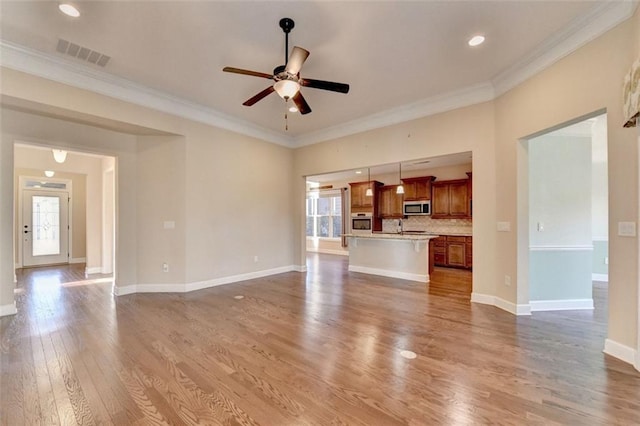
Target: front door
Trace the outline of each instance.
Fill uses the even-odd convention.
[[[23,266],[34,266],[64,263],[68,263],[69,259],[68,247],[69,235],[68,219],[69,197],[67,192],[45,191],[30,190],[24,189],[23,194],[23,226],[21,230],[23,242]]]

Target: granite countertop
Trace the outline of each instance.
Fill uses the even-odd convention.
[[[440,235],[435,234],[419,233],[390,233],[374,232],[370,234],[345,234],[345,237],[361,238],[372,239],[387,239],[400,240],[421,241],[425,241],[436,238]]]

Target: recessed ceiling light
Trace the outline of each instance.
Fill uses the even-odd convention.
[[[481,35],[477,35],[473,37],[468,41],[469,46],[475,47],[481,44],[485,41],[485,37]]]
[[[355,171],[356,174],[362,174],[362,171],[360,170]]]
[[[54,176],[55,174],[55,172],[54,171],[46,170],[48,171],[44,171],[45,176],[50,178]]]
[[[291,106],[290,108],[289,106],[289,111],[291,112],[295,112],[294,113],[299,111],[297,107],[295,106]]]
[[[78,9],[72,5],[67,3],[62,3],[58,6],[60,11],[67,15],[71,17],[79,17],[80,13]]]

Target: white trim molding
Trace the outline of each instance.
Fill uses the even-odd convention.
[[[137,284],[122,286],[114,285],[113,294],[117,296],[122,296],[137,293],[184,293],[208,288],[228,284],[289,272],[299,272],[300,266],[294,265],[258,271],[242,274],[189,283]]]
[[[79,258],[71,258],[69,261],[70,264],[73,264],[86,263],[86,257],[81,257]]]
[[[593,251],[594,248],[593,245],[532,245],[528,248],[532,251]]]
[[[529,302],[532,312],[547,311],[574,310],[594,310],[594,304],[593,299],[564,299],[562,300],[538,300]]]
[[[85,270],[85,274],[89,275],[90,274],[98,274],[102,273],[102,267],[100,266],[96,266],[98,267],[86,267]]]
[[[488,81],[447,93],[439,94],[417,102],[371,115],[363,118],[299,136],[295,138],[229,115],[203,105],[171,95],[105,72],[49,54],[30,49],[4,40],[0,40],[0,54],[3,66],[47,79],[188,119],[288,147],[295,148],[412,120],[459,108],[492,100],[525,81],[632,16],[637,6],[636,1],[609,1],[601,3],[570,23],[565,30],[549,38],[523,59]]]
[[[373,268],[361,266],[353,265],[349,265],[348,270],[350,272],[355,272],[374,275],[413,281],[424,283],[429,283],[430,279],[429,274],[416,274],[390,270]]]
[[[349,255],[349,252],[344,250],[324,249],[316,248],[307,248],[307,252],[326,254],[336,255],[347,256]]]
[[[608,274],[606,274],[592,273],[592,281],[607,282],[608,282]]]
[[[606,339],[604,348],[603,352],[622,361],[633,365],[636,369],[640,371],[637,362],[638,354],[636,350],[632,348],[614,341],[610,339]]]
[[[295,141],[297,147],[304,146],[351,135],[433,115],[493,100],[495,96],[493,86],[489,83],[482,83],[453,91],[437,95],[420,101],[383,111],[355,120],[298,136]]]
[[[241,134],[289,147],[294,147],[293,138],[271,130],[231,116],[211,108],[169,94],[99,70],[52,55],[21,46],[4,40],[0,40],[0,57],[2,57],[2,66],[64,84],[97,93],[127,102],[167,113]]]
[[[600,36],[632,16],[637,6],[635,1],[608,1],[601,3],[590,10],[587,14],[580,16],[569,23],[564,30],[551,37],[538,46],[535,50],[518,62],[493,78],[492,82],[495,88],[496,96],[501,95],[559,61],[584,45]]]
[[[17,308],[14,300],[14,303],[0,306],[0,317],[8,316],[17,314]]]
[[[531,306],[528,304],[515,304],[511,302],[505,300],[496,296],[473,292],[471,295],[471,302],[474,303],[489,305],[494,306],[515,315],[520,316],[526,316],[531,315]]]

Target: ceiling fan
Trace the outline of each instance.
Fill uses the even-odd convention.
[[[280,20],[279,25],[285,34],[285,65],[281,65],[275,68],[271,74],[230,67],[223,68],[223,72],[242,74],[274,80],[276,82],[242,104],[250,107],[274,91],[286,101],[290,99],[294,102],[301,114],[307,114],[311,112],[311,109],[300,91],[301,86],[348,94],[349,88],[348,84],[313,79],[309,79],[300,77],[300,71],[310,52],[298,46],[294,46],[290,58],[288,54],[288,37],[289,33],[294,27],[294,21],[289,18],[284,18]]]

